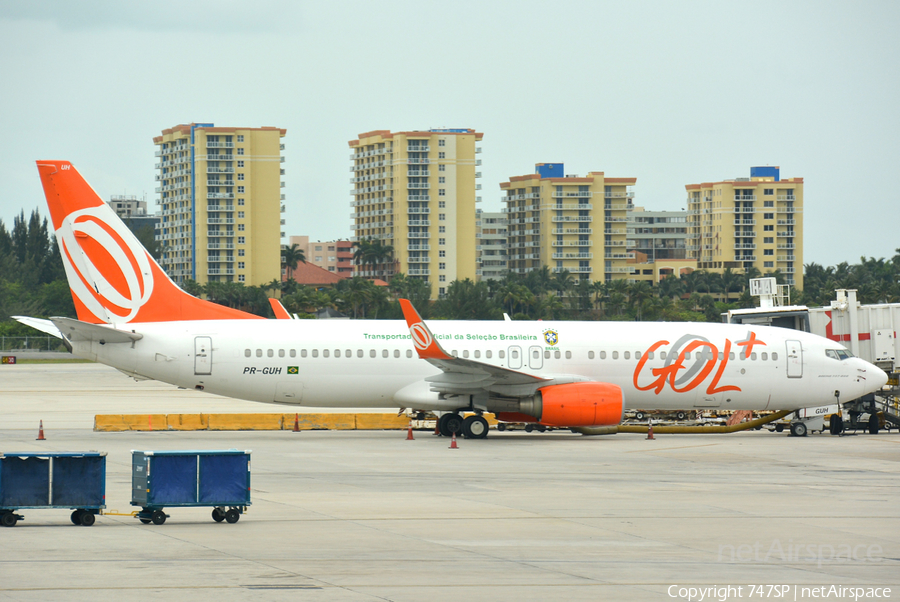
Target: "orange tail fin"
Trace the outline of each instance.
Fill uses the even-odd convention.
[[[196,298],[183,291],[169,278],[115,213],[97,194],[68,161],[36,161],[79,320],[95,324],[195,320],[259,318],[254,315]]]

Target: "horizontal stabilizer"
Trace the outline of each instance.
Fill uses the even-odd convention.
[[[62,336],[58,328],[50,320],[34,318],[25,316],[11,316],[12,318],[21,323],[45,333],[61,339]]]
[[[55,317],[50,320],[68,340],[75,341],[96,341],[102,344],[111,343],[129,343],[142,339],[143,335],[138,333],[116,329],[108,326],[93,324],[69,318]]]

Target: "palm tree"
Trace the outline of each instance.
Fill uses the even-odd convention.
[[[305,254],[304,250],[300,249],[298,244],[294,243],[289,247],[283,247],[281,250],[281,257],[282,263],[288,268],[288,279],[293,280],[293,273],[299,262],[306,263]]]
[[[354,261],[359,265],[364,266],[368,264],[372,267],[372,271],[381,272],[381,276],[387,276],[384,272],[386,271],[385,264],[392,263],[394,250],[393,246],[384,244],[381,239],[369,237],[361,241],[356,241],[351,244],[356,248],[353,257]]]

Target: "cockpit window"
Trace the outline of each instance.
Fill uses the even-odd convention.
[[[826,349],[825,352],[827,357],[838,360],[845,360],[854,357],[849,352],[843,349]]]

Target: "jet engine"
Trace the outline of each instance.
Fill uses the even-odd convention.
[[[598,382],[576,382],[540,388],[534,396],[520,400],[518,412],[497,412],[497,418],[502,421],[513,422],[536,422],[548,426],[572,427],[583,426],[610,426],[617,425],[622,421],[624,410],[624,400],[621,388],[614,384]]]

